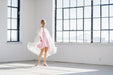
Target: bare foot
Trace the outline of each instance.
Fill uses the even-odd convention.
[[[42,65],[44,66],[49,66],[46,64],[46,63]]]
[[[38,64],[34,65],[36,66],[40,65]]]

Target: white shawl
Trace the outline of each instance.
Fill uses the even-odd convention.
[[[31,51],[31,52],[37,54],[35,55],[39,55],[41,50],[37,47],[37,44],[41,43],[40,40],[40,36],[42,39],[43,40],[42,34],[43,28],[39,28],[41,29],[36,32],[36,36],[34,40],[34,42],[29,42],[27,45],[28,50]],[[46,36],[49,42],[50,48],[47,53],[47,57],[51,55],[56,53],[57,51],[57,46],[56,48],[53,40],[50,35],[49,31],[45,28],[44,28]],[[43,58],[44,56],[44,51],[42,56]]]

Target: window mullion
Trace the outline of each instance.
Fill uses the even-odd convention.
[[[93,43],[93,0],[91,0],[91,43]]]
[[[62,0],[62,42],[64,42],[63,34],[65,33],[63,33],[64,29],[64,7],[63,9],[64,5],[64,0]]]
[[[101,44],[101,39],[102,35],[101,37],[102,25],[102,9],[101,0],[100,1],[100,42]]]
[[[83,43],[84,41],[84,6],[82,7],[83,11],[83,21],[82,19],[83,23]]]
[[[17,23],[17,40],[20,41],[19,36],[20,38],[19,32],[20,34],[20,0],[18,0],[18,7],[17,11],[18,9],[17,16],[17,20],[18,18]]]
[[[55,43],[57,41],[56,38],[57,38],[56,29],[57,25],[56,27],[56,21],[57,23],[56,19],[57,15],[56,17],[57,13],[57,0],[55,0]]]

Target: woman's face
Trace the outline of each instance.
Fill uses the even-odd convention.
[[[45,26],[46,22],[44,20],[42,23],[43,28]]]

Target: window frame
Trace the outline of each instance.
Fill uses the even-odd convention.
[[[61,30],[57,30],[57,21],[60,20],[64,21],[64,20],[63,16],[64,18],[63,14],[64,16],[64,11],[63,10],[65,9],[69,9],[69,15],[70,17],[70,9],[72,8],[76,8],[77,11],[77,8],[82,8],[83,7],[83,19],[82,17],[83,21],[82,20],[83,24],[83,44],[84,42],[87,43],[87,42],[84,41],[84,31],[85,33],[84,26],[84,20],[87,18],[84,17],[85,13],[84,15],[85,11],[84,12],[85,7],[91,6],[91,19],[90,17],[91,21],[91,29],[90,32],[91,30],[90,38],[91,36],[90,40],[91,38],[90,43],[96,43],[95,41],[94,40],[93,32],[98,31],[100,32],[99,40],[101,41],[97,42],[98,43],[103,43],[105,42],[102,42],[102,31],[108,31],[108,41],[106,42],[104,43],[112,43],[113,43],[113,42],[111,42],[111,38],[110,40],[111,36],[110,38],[111,34],[109,33],[113,32],[113,29],[110,29],[110,19],[112,19],[113,17],[109,14],[111,14],[110,11],[110,6],[112,5],[113,7],[113,3],[110,2],[110,0],[108,0],[108,3],[106,4],[102,4],[102,0],[99,1],[100,4],[96,4],[95,6],[94,1],[95,0],[91,0],[90,4],[91,2],[91,5],[89,5],[89,4],[85,6],[85,5],[77,7],[78,6],[70,7],[71,6],[67,7],[63,7],[63,1],[65,0],[62,0],[62,7],[61,8],[57,8],[57,0],[55,0],[55,42],[57,42],[57,32],[61,32],[62,34],[62,42],[64,42],[63,39],[63,31],[68,31],[69,33],[69,43],[70,41],[70,31],[77,31],[75,32],[80,31],[82,30],[76,30],[78,29],[74,30],[70,30],[70,20],[71,22],[70,18],[68,19],[69,21],[69,30],[64,30],[64,22],[62,22],[62,30],[60,31]],[[102,17],[102,8],[103,6],[107,6],[108,8],[108,12],[107,10],[108,14],[108,17],[106,17],[108,20],[108,24],[107,22],[108,26],[108,29],[102,29],[102,19],[105,17]],[[93,22],[95,18],[95,21],[97,19],[101,21],[99,21],[100,23],[100,30],[94,30],[93,26],[94,26]],[[98,9],[100,9],[99,12],[100,10],[99,15],[100,16],[96,17],[92,16],[94,15],[94,7],[96,7],[97,6],[101,7]],[[57,11],[58,9],[62,9],[62,15],[62,19],[57,19]],[[76,37],[76,44],[77,42],[77,35]],[[77,18],[76,16],[76,20],[77,22]]]
[[[18,1],[17,6],[12,6],[12,0],[11,1],[11,5],[9,7],[9,5],[6,7],[12,9],[16,8],[17,9],[17,13],[15,14],[17,14],[17,18],[14,18],[10,17],[12,16],[8,17],[7,21],[9,18],[10,22],[10,28],[7,28],[7,31],[10,31],[10,35],[9,33],[10,37],[10,40],[7,39],[7,42],[20,42],[20,0],[16,0]],[[11,31],[15,31],[17,32],[17,33],[16,37],[17,35],[17,40],[16,41],[12,41],[13,39],[11,37],[12,33],[11,35]],[[11,23],[12,19],[18,20],[17,21],[17,28],[15,29],[11,28],[12,24]],[[9,14],[12,14],[12,10],[10,10],[11,13]],[[8,34],[8,33],[7,32],[7,34]],[[8,38],[8,35],[7,36]]]

